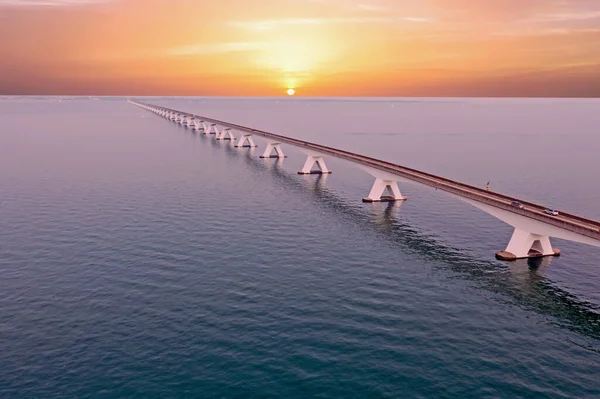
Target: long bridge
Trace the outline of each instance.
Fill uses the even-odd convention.
[[[414,182],[446,192],[488,213],[514,227],[514,231],[506,249],[495,254],[498,259],[507,260],[546,256],[558,256],[561,251],[551,246],[550,237],[554,237],[600,247],[600,222],[561,211],[557,214],[550,214],[545,206],[498,193],[400,165],[347,151],[252,128],[216,119],[154,105],[128,100],[133,104],[170,120],[208,135],[214,134],[217,140],[230,140],[235,143],[235,147],[257,147],[251,136],[261,137],[267,140],[267,145],[261,158],[285,158],[281,145],[286,144],[299,149],[308,156],[299,174],[324,174],[331,173],[325,162],[325,156],[341,159],[357,165],[374,177],[375,181],[367,197],[362,199],[366,202],[395,201],[406,200],[399,188],[398,182]],[[239,139],[235,138],[234,132],[239,132]]]

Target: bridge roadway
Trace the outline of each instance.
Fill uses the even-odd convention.
[[[149,104],[139,103],[146,106],[226,127],[231,129],[265,138],[269,140],[287,144],[319,153],[328,155],[379,170],[473,201],[494,207],[550,225],[600,241],[600,222],[598,221],[560,211],[558,216],[549,215],[543,212],[547,207],[542,205],[512,197],[428,173],[389,162],[358,154],[314,143],[256,129],[216,119]],[[510,205],[514,200],[523,203],[524,208],[520,208]]]

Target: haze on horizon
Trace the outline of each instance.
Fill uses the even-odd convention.
[[[600,97],[600,0],[228,0],[212,1],[190,0],[0,0],[0,94],[147,95],[278,96],[292,88],[303,96],[389,96]]]

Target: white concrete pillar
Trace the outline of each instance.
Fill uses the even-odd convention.
[[[252,148],[253,147],[257,147],[252,138],[252,135],[247,133],[242,133],[239,139],[235,145],[235,147],[239,148],[244,147]]]
[[[213,131],[213,129],[217,128],[215,124],[211,124],[206,128],[205,126],[204,133],[205,135],[214,134]]]
[[[280,143],[269,142],[266,147],[264,153],[259,157],[262,158],[286,158],[286,157],[281,149],[280,144]],[[276,154],[277,155],[272,155],[273,150],[275,150]]]
[[[231,128],[224,128],[221,132],[221,133],[217,135],[217,140],[234,140],[234,137],[231,131]]]
[[[496,254],[498,258],[506,260],[545,256],[555,256],[560,254],[560,251],[552,248],[550,241],[549,236],[542,235],[531,233],[523,229],[515,228],[510,241],[505,251],[501,251]]]
[[[305,163],[301,171],[298,171],[298,174],[328,174],[332,173],[327,167],[324,160],[322,156],[308,155]],[[312,170],[314,165],[317,165],[318,170]]]
[[[363,198],[363,202],[388,202],[401,200],[405,200],[408,198],[406,196],[402,196],[396,180],[386,180],[376,177],[375,181],[369,194],[367,197]]]

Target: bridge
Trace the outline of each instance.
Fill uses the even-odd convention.
[[[505,250],[495,253],[498,259],[505,260],[560,255],[560,251],[550,245],[550,237],[563,239],[600,247],[600,222],[561,211],[556,215],[548,214],[545,206],[498,193],[393,163],[330,147],[203,116],[140,102],[129,100],[130,103],[187,127],[208,135],[214,134],[217,140],[231,140],[236,148],[256,147],[253,136],[261,137],[268,141],[261,158],[285,158],[281,144],[291,145],[306,154],[307,158],[299,174],[326,174],[331,173],[325,162],[325,157],[332,157],[346,161],[358,166],[374,177],[375,181],[367,197],[363,198],[364,202],[404,201],[408,198],[401,194],[398,182],[415,182],[445,192],[474,206],[514,227],[514,231]],[[240,134],[236,140],[234,132]]]

